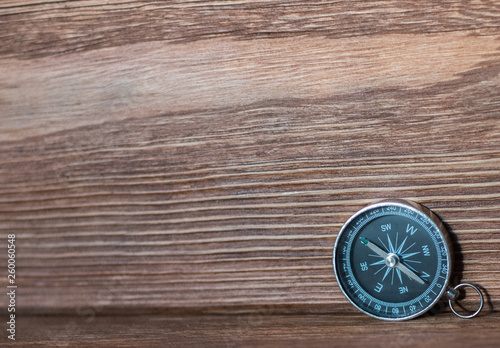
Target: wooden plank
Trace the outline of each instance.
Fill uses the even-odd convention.
[[[141,1],[66,1],[7,0],[2,2],[1,13],[4,17],[0,27],[5,43],[0,49],[0,54],[5,56],[27,58],[86,51],[148,41],[164,41],[181,43],[218,38],[245,40],[299,36],[338,38],[398,34],[416,34],[458,32],[467,32],[473,36],[498,35],[498,17],[500,13],[500,5],[493,1],[427,1],[414,4],[402,1],[285,1],[281,0],[255,1],[171,1],[167,2]]]
[[[26,60],[3,58],[0,71],[3,80],[0,98],[6,101],[3,106],[3,121],[0,129],[5,140],[15,140],[70,129],[78,126],[97,125],[107,121],[181,114],[194,133],[198,128],[185,118],[200,118],[218,114],[219,123],[225,113],[235,114],[236,126],[233,131],[240,133],[255,127],[254,123],[238,126],[237,119],[248,123],[249,111],[258,119],[270,111],[268,122],[285,122],[272,114],[279,108],[282,114],[295,107],[305,117],[315,118],[311,104],[323,105],[323,111],[335,115],[351,116],[353,126],[370,115],[384,114],[426,118],[454,116],[487,117],[498,109],[498,101],[490,95],[498,85],[499,63],[492,55],[498,54],[498,36],[472,36],[468,33],[452,32],[439,34],[404,34],[334,39],[324,38],[295,37],[247,41],[216,39],[173,45],[162,42],[140,43],[81,53]],[[402,102],[403,95],[414,101],[412,107]],[[481,116],[473,107],[482,103]],[[370,101],[375,109],[362,108]],[[185,127],[182,121],[176,121],[176,127]],[[367,127],[378,121],[364,121]],[[189,114],[196,110],[210,113]]]
[[[282,316],[259,314],[247,316],[148,316],[138,317],[132,316],[87,318],[83,317],[26,317],[20,323],[16,342],[7,342],[2,346],[13,347],[22,343],[26,345],[63,346],[88,345],[95,347],[175,347],[182,346],[225,347],[299,347],[307,345],[320,346],[350,347],[354,346],[385,347],[414,347],[439,345],[456,346],[493,347],[500,341],[499,315],[496,313],[471,320],[462,320],[449,313],[400,323],[383,322],[361,315],[292,315]]]
[[[61,314],[186,313],[222,313],[257,312],[270,306],[274,313],[353,312],[334,281],[331,256],[335,236],[343,222],[360,207],[382,198],[412,198],[428,206],[443,218],[454,234],[457,252],[454,280],[480,283],[490,295],[493,310],[498,309],[500,183],[500,99],[499,10],[492,4],[457,2],[416,5],[405,2],[304,3],[268,2],[172,2],[163,10],[158,3],[78,2],[5,2],[0,9],[0,108],[0,232],[17,234],[20,311],[29,314]],[[0,248],[5,248],[6,238],[0,238]],[[0,307],[8,300],[0,297]]]

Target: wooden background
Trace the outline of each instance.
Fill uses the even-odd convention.
[[[499,321],[496,314],[487,313],[500,309],[500,2],[491,1],[109,1],[3,1],[0,5],[0,210],[1,250],[5,250],[7,233],[16,233],[19,316],[66,315],[96,326],[95,316],[193,316],[204,314],[227,314],[229,319],[247,313],[275,316],[284,329],[305,314],[356,315],[334,280],[331,255],[336,234],[345,220],[358,209],[381,198],[411,198],[429,207],[447,223],[454,235],[457,261],[453,280],[479,283],[489,297],[484,316],[476,320],[478,326]],[[20,334],[36,342],[44,331],[48,339],[79,340],[75,330],[55,328],[61,323],[54,319],[53,325],[28,335],[29,325]],[[360,316],[355,325],[374,324],[373,319]],[[436,316],[444,321],[454,320],[449,313]],[[0,306],[6,309],[8,297],[0,296]],[[6,253],[0,253],[1,264],[6,267]],[[101,327],[101,337],[112,334]],[[0,284],[5,288],[8,279],[1,277]],[[117,340],[99,342],[116,346]]]

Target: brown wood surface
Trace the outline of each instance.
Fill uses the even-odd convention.
[[[428,317],[406,322],[393,323],[381,321],[359,314],[337,315],[237,315],[215,316],[211,315],[199,316],[129,316],[88,318],[76,317],[27,317],[19,323],[19,330],[23,333],[20,338],[25,346],[70,347],[80,346],[87,347],[306,347],[379,347],[383,348],[434,347],[497,347],[500,341],[499,312],[469,320],[463,320],[450,315],[446,317]],[[8,342],[3,347],[18,347],[20,342]]]
[[[169,313],[183,314],[260,312],[285,313],[354,313],[334,281],[331,255],[336,234],[345,220],[360,207],[383,198],[411,198],[429,207],[447,223],[455,237],[456,265],[453,280],[482,284],[490,300],[489,312],[500,309],[500,2],[490,1],[291,1],[179,1],[157,2],[129,1],[16,1],[0,3],[0,212],[1,250],[5,250],[7,233],[17,234],[18,310],[26,315],[61,314],[70,316]],[[8,299],[0,295],[0,308],[5,307]],[[7,253],[0,253],[1,265],[5,265]]]

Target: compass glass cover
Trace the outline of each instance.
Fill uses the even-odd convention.
[[[374,204],[361,210],[350,218],[338,235],[334,250],[334,268],[338,284],[349,301],[361,311],[376,318],[388,320],[403,320],[415,317],[429,310],[442,296],[447,286],[450,275],[450,252],[446,241],[440,229],[428,215],[410,205],[391,202]]]

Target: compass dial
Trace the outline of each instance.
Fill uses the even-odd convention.
[[[429,310],[443,295],[446,290],[451,272],[450,247],[448,241],[448,235],[441,221],[428,209],[416,203],[405,200],[379,202],[360,210],[347,221],[340,231],[335,244],[333,260],[335,273],[339,286],[351,303],[363,312],[376,318],[388,320],[406,320],[417,316]]]

